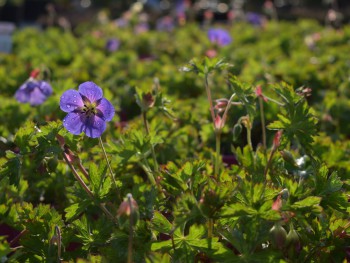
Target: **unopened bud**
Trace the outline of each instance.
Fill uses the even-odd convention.
[[[286,244],[287,234],[286,230],[279,224],[281,223],[275,223],[275,224],[270,230],[271,240],[273,247],[277,248],[278,249],[282,249],[284,248]]]
[[[218,114],[215,119],[215,124],[214,122],[215,130],[218,131],[222,130],[222,129],[224,125],[223,120]]]
[[[275,149],[275,150],[280,146],[282,134],[283,132],[282,130],[278,130],[274,137],[273,142],[273,149]]]
[[[117,216],[122,226],[126,221],[129,218],[133,225],[135,225],[139,217],[138,206],[137,202],[133,199],[132,195],[129,193],[126,198],[121,204],[118,209],[117,214]]]
[[[30,77],[35,79],[40,73],[40,70],[39,69],[35,69],[31,71],[30,76]]]
[[[154,106],[155,100],[153,96],[149,91],[148,93],[144,94],[143,93],[142,99],[143,105],[148,108],[150,108]]]
[[[228,100],[226,99],[219,99],[215,101],[216,103],[215,107],[214,107],[217,111],[221,112],[225,110],[228,104]]]
[[[288,252],[290,257],[295,257],[295,254],[297,254],[300,252],[301,248],[301,244],[299,235],[296,230],[292,227],[291,228],[287,235],[286,244],[287,249],[288,247]]]
[[[283,160],[292,165],[295,167],[297,166],[296,162],[292,154],[291,153],[291,152],[285,150],[281,150],[283,151],[280,151],[281,157],[282,155]]]
[[[282,206],[282,202],[281,195],[278,195],[276,200],[273,202],[272,207],[271,209],[276,211],[280,211],[280,210]]]

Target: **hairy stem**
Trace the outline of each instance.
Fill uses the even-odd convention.
[[[220,152],[221,136],[221,131],[216,131],[216,147],[215,164],[215,177],[216,177],[219,182],[220,180],[219,170],[220,160]]]
[[[154,147],[151,143],[151,148],[152,156],[154,164],[154,169],[157,174],[159,170],[158,163],[156,158],[155,149],[154,151]],[[143,113],[142,111],[143,120],[146,132],[146,133],[149,137],[150,133],[149,127],[148,123],[147,118],[145,110]]]
[[[211,92],[208,81],[208,76],[206,73],[205,78],[205,86],[208,100],[210,108],[211,115],[214,127],[215,130],[215,116],[213,104],[212,99]]]
[[[96,201],[95,200],[94,194],[92,192],[82,179],[71,163],[68,159],[65,152],[63,155],[64,159],[72,171],[75,178],[82,187],[92,200]],[[103,203],[99,203],[99,206],[104,213],[114,222],[116,222],[114,217],[108,210]]]
[[[259,98],[260,115],[261,120],[262,132],[262,138],[264,151],[265,159],[266,157],[266,146],[267,148],[266,141],[266,129],[265,120],[263,104],[263,100],[260,96]]]
[[[107,154],[104,147],[101,137],[98,137],[100,146],[101,146],[104,156],[104,157],[106,160],[107,164],[110,174],[112,181],[118,193],[118,188],[117,183],[116,183],[114,174],[108,158],[107,155]]]
[[[209,218],[208,221],[208,237],[210,240],[213,236],[213,232],[214,222],[212,218]]]

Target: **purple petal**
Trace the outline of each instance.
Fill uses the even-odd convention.
[[[107,99],[103,98],[100,101],[99,105],[96,107],[100,112],[99,117],[100,117],[105,121],[111,121],[115,113],[115,110],[113,106]]]
[[[103,94],[102,89],[95,84],[94,82],[88,81],[89,82],[85,82],[79,85],[79,90],[78,88],[79,93],[83,95],[89,99],[92,103],[102,98]]]
[[[68,131],[69,132],[75,135],[79,135],[80,133],[84,131],[84,125],[83,121],[84,119],[82,118],[80,113],[72,112],[71,112],[67,114],[63,121],[63,124],[64,126]]]
[[[30,105],[34,106],[42,104],[47,98],[42,92],[39,87],[35,87],[30,94],[29,101]]]
[[[52,93],[52,88],[50,84],[48,82],[44,81],[40,81],[39,84],[40,85],[40,89],[45,96],[50,96]]]
[[[24,84],[20,86],[20,87],[17,91],[16,90],[15,97],[18,102],[25,103],[29,101],[30,95],[30,91],[29,91],[26,89],[27,85],[25,82]]]
[[[97,116],[87,118],[84,124],[84,130],[85,134],[89,137],[94,138],[100,137],[105,130],[106,128],[106,122],[101,118]]]
[[[65,112],[70,112],[74,111],[77,107],[83,107],[84,105],[83,101],[79,92],[75,90],[66,90],[62,95],[60,99],[60,108]]]

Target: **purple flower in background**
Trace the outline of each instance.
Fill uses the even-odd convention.
[[[110,51],[108,52],[113,52],[119,49],[120,43],[120,41],[118,39],[114,38],[110,39],[108,39],[105,46],[106,50]]]
[[[165,31],[169,32],[173,30],[175,26],[173,18],[170,16],[165,16],[157,20],[156,29],[159,31]]]
[[[114,115],[115,110],[111,103],[107,99],[103,98],[103,90],[93,82],[89,81],[79,85],[78,91],[70,89],[63,93],[60,100],[60,109],[68,113],[64,119],[63,122],[64,127],[72,134],[77,135],[83,132],[89,137],[94,138],[100,137],[106,128],[106,122],[111,121]]]
[[[138,34],[144,33],[149,31],[149,26],[147,22],[140,22],[142,23],[137,24],[134,29],[135,33]]]
[[[224,46],[228,45],[232,42],[232,38],[229,33],[229,32],[223,29],[217,28],[213,28],[208,30],[208,37],[211,43],[216,44],[219,46]]]
[[[16,100],[22,103],[30,103],[31,106],[34,106],[42,104],[52,93],[52,89],[51,85],[47,82],[42,80],[37,80],[32,77],[30,77],[25,83],[20,86],[20,88],[16,91],[15,96]]]
[[[251,12],[247,12],[249,13],[246,13],[246,18],[247,22],[255,26],[261,26],[263,22],[263,17],[260,15],[256,13]]]

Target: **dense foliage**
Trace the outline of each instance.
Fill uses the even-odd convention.
[[[234,41],[221,47],[209,43],[207,28],[189,24],[169,32],[145,31],[136,34],[133,27],[119,28],[114,25],[81,26],[73,33],[54,28],[41,32],[34,29],[25,29],[15,32],[13,54],[0,54],[0,102],[0,234],[0,257],[11,262],[127,262],[269,262],[344,262],[349,259],[350,243],[349,229],[350,127],[350,61],[348,55],[350,36],[350,26],[338,31],[322,27],[312,21],[305,20],[294,23],[270,22],[262,26],[253,26],[242,22],[226,28]],[[66,112],[60,111],[60,99],[65,90],[76,89],[84,81],[92,81],[102,88],[104,97],[115,107],[116,115],[99,139],[88,138],[85,134],[73,135],[62,125]],[[36,107],[17,102],[14,95],[35,67],[40,69],[41,77],[50,82],[54,93],[43,103]],[[118,47],[111,52],[104,45],[112,38],[118,39]]]

